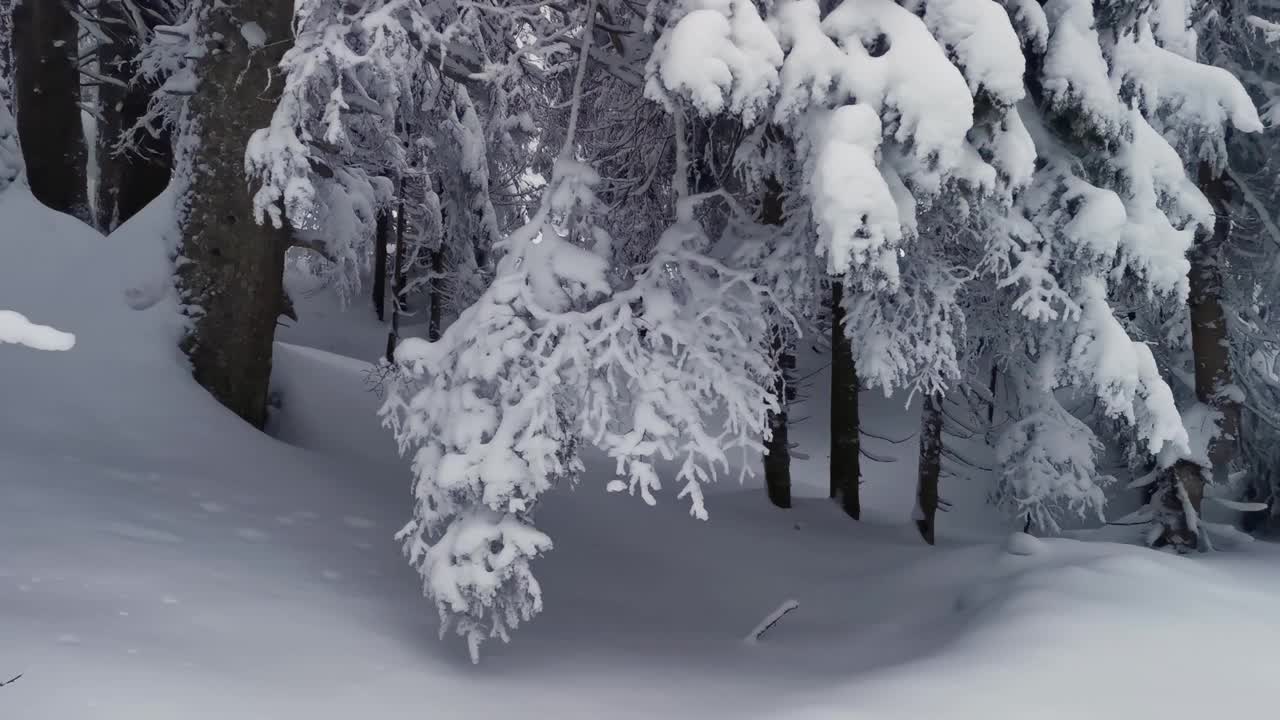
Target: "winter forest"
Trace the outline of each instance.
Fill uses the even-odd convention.
[[[0,717],[19,719],[513,717],[984,719],[1266,716],[1280,658],[1280,192],[1280,3],[1276,0],[0,0]]]

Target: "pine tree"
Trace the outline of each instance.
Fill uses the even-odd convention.
[[[243,156],[253,133],[271,122],[281,84],[273,76],[292,34],[292,3],[288,0],[240,0],[236,2],[196,0],[188,10],[203,50],[195,64],[198,86],[188,108],[180,142],[188,157],[183,158],[181,236],[178,284],[191,326],[184,343],[196,380],[232,411],[258,428],[265,425],[273,339],[277,319],[284,306],[282,281],[285,253],[290,240],[288,231],[257,221]]]
[[[72,215],[86,222],[91,222],[88,198],[87,169],[87,151],[81,116],[80,70],[78,53],[79,27],[68,3],[61,0],[19,0],[13,9],[13,44],[15,75],[15,96],[18,131],[26,161],[28,185],[37,199],[52,209]]]
[[[175,20],[174,9],[170,0],[100,0],[96,8],[98,78],[96,83],[98,95],[97,150],[98,177],[96,211],[98,229],[108,233],[128,220],[163,192],[169,184],[173,165],[173,147],[168,127],[150,117],[151,100],[160,87],[159,78],[144,76],[140,67],[142,50],[150,40],[157,26]]]
[[[846,333],[847,322],[843,300],[844,290],[844,278],[832,278],[831,283],[831,376],[830,427],[831,439],[829,473],[829,495],[832,499],[840,498],[841,506],[850,517],[859,520],[861,513],[860,500],[861,456],[860,451],[859,384],[851,341]]]
[[[922,417],[920,433],[918,475],[915,514],[916,526],[925,542],[933,546],[936,536],[936,514],[939,504],[939,480],[941,471],[943,414],[942,407],[942,398],[935,394],[925,394],[922,404]]]

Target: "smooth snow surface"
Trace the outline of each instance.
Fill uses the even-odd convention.
[[[1126,719],[1194,720],[1256,713],[1277,671],[1280,554],[1269,544],[1203,558],[1177,558],[1127,546],[976,533],[990,527],[978,488],[942,487],[956,509],[942,517],[939,547],[925,547],[909,524],[915,445],[872,445],[902,462],[872,465],[865,487],[870,520],[854,524],[825,500],[820,383],[797,436],[812,458],[795,463],[800,499],[790,513],[769,508],[760,489],[721,484],[706,500],[710,521],[696,522],[670,491],[652,509],[636,498],[605,494],[602,481],[549,493],[539,518],[556,547],[537,563],[547,610],[506,645],[490,644],[478,668],[455,637],[438,640],[435,616],[392,536],[411,515],[410,474],[374,415],[379,398],[366,387],[365,363],[304,345],[277,345],[275,439],[256,433],[222,410],[192,383],[174,346],[179,326],[171,297],[155,296],[154,272],[164,271],[163,219],[150,212],[107,240],[71,219],[47,213],[18,187],[0,196],[0,305],[77,335],[76,348],[60,354],[0,344],[0,680],[24,676],[0,691],[0,719],[109,720],[432,718],[609,718]],[[884,435],[910,431],[916,421],[896,403],[868,397],[868,412]],[[740,642],[769,610],[792,598],[799,603],[751,647]],[[589,473],[605,473],[610,465],[589,457]],[[307,336],[300,327],[287,331],[290,343]],[[150,303],[132,302],[148,286]],[[303,324],[312,316],[298,297]]]

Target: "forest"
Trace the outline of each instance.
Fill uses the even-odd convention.
[[[1015,718],[1173,718],[1265,713],[1280,621],[1280,175],[1280,3],[1275,0],[0,0],[0,549],[0,656],[0,718],[320,718],[421,712],[441,716]],[[58,692],[71,675],[95,677],[76,692]]]

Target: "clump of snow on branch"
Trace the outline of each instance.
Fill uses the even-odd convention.
[[[502,638],[541,609],[541,596],[528,562],[551,544],[534,529],[533,514],[539,496],[559,483],[575,483],[581,470],[578,446],[594,444],[615,459],[620,477],[608,489],[635,493],[651,504],[662,487],[655,462],[676,461],[676,479],[695,516],[706,517],[701,486],[729,471],[728,451],[757,451],[768,408],[775,407],[772,371],[764,345],[763,292],[747,274],[733,271],[704,255],[708,242],[687,216],[664,235],[655,254],[628,285],[620,285],[594,247],[600,236],[590,221],[596,174],[578,162],[561,158],[537,214],[508,238],[494,285],[434,343],[408,339],[396,352],[407,376],[393,388],[382,412],[405,452],[413,452],[416,494],[415,518],[400,534],[444,620],[476,649],[485,638]],[[497,564],[483,548],[460,554],[450,549],[462,524],[474,535],[521,534],[527,543],[491,543],[491,553],[505,553]],[[486,570],[458,571],[471,564]]]
[[[670,20],[671,29],[659,38],[650,61],[647,93],[656,100],[666,100],[668,92],[687,97],[698,110],[711,116],[727,110],[742,115],[749,124],[767,108],[778,83],[778,71],[783,59],[782,49],[760,16],[751,0],[684,0],[674,11]]]

